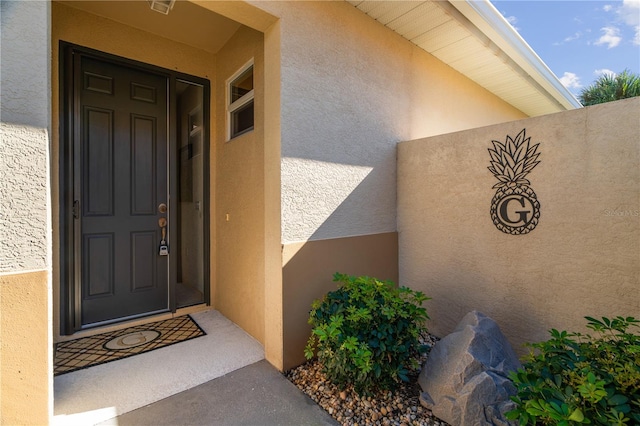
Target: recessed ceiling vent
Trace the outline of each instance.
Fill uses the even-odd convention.
[[[148,0],[151,8],[153,10],[161,13],[165,15],[168,15],[174,5],[176,0]]]

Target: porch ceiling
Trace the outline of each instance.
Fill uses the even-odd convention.
[[[537,116],[577,108],[581,105],[488,0],[411,1],[383,0],[346,0],[360,10],[493,93],[529,116]]]
[[[221,48],[239,28],[241,24],[187,1],[181,1],[177,3],[169,14],[165,15],[151,10],[148,1],[79,0],[62,0],[58,2],[132,27],[212,53],[217,53]]]

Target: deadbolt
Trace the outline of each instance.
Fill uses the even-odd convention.
[[[161,213],[166,213],[167,209],[167,205],[164,203],[162,203],[158,205],[158,212]]]

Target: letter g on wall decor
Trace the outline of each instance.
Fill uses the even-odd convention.
[[[488,149],[491,159],[489,169],[499,182],[492,187],[497,190],[492,200],[490,212],[492,220],[497,229],[505,233],[513,235],[520,235],[529,233],[537,226],[540,216],[540,204],[529,180],[525,178],[538,163],[537,158],[541,155],[537,151],[539,144],[531,145],[531,137],[526,137],[526,129],[523,129],[514,139],[507,135],[504,143],[492,139],[493,149]]]

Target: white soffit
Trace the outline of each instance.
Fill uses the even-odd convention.
[[[347,0],[352,5],[493,93],[529,116],[537,116],[582,107],[579,103],[530,47],[488,0],[431,0],[427,1],[369,0]]]

